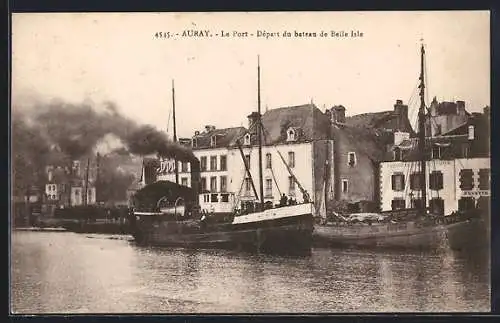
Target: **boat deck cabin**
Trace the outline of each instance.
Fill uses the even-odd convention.
[[[199,202],[200,208],[202,212],[211,213],[232,213],[235,207],[236,201],[234,193],[228,192],[207,192],[199,195]]]

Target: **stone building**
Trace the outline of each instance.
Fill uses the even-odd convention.
[[[438,102],[435,96],[430,105],[425,124],[426,136],[437,136],[446,133],[455,128],[467,122],[467,121],[471,114],[465,110],[465,101],[447,102]]]
[[[465,122],[456,127],[438,135],[427,137],[425,146],[426,170],[426,187],[427,205],[434,213],[449,214],[458,210],[463,210],[481,205],[490,206],[490,150],[489,143],[490,131],[489,108],[482,114],[474,113],[469,115]],[[419,161],[420,157],[417,150],[417,139],[409,138],[395,143],[384,161],[380,163],[380,202],[382,211],[412,207],[416,207],[421,204],[422,188],[420,183],[421,173]]]
[[[379,184],[378,163],[383,159],[394,140],[400,140],[400,136],[407,137],[415,135],[408,117],[408,106],[403,104],[402,100],[397,100],[393,110],[371,113],[367,113],[346,117],[346,108],[342,106],[335,106],[325,112],[331,123],[330,135],[333,141],[333,161],[330,168],[332,180],[328,187],[330,201],[346,202],[350,211],[357,212],[373,211],[378,208],[379,192]]]
[[[314,104],[299,105],[268,110],[262,115],[263,135],[262,162],[263,172],[264,202],[278,204],[283,193],[288,199],[303,200],[301,186],[318,204],[324,181],[326,159],[332,160],[328,153],[328,146],[333,146],[329,138],[329,120]],[[258,116],[253,112],[248,118],[248,128],[238,127],[218,129],[214,126],[206,126],[204,131],[196,131],[193,137],[189,139],[184,138],[179,140],[180,144],[191,145],[194,155],[200,160],[201,192],[219,194],[207,198],[215,201],[226,198],[226,193],[235,198],[234,205],[256,200],[251,181],[245,167],[244,160],[248,161],[251,178],[259,195],[258,146],[256,127]],[[175,161],[171,159],[158,160],[156,180],[164,180],[175,182]],[[190,163],[177,162],[179,181],[181,185],[190,186]],[[238,147],[239,141],[243,155]]]

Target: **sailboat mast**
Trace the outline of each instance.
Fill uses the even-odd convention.
[[[172,80],[172,102],[173,126],[173,141],[177,143],[176,124],[175,103],[175,95],[174,80]],[[179,183],[178,164],[177,159],[174,159],[175,164],[174,168],[175,174],[175,180],[176,184],[180,184]]]
[[[83,205],[85,205],[85,207],[88,203],[88,191],[89,177],[90,159],[89,157],[87,160],[86,174],[85,177],[85,191]]]
[[[100,202],[99,196],[100,190],[100,154],[101,153],[97,152],[96,159],[96,178],[95,182],[96,196],[96,202]]]
[[[427,199],[426,194],[427,185],[426,184],[426,167],[425,140],[426,136],[425,131],[425,117],[426,113],[425,100],[425,86],[424,63],[424,57],[425,53],[424,46],[422,43],[421,50],[421,65],[420,82],[419,86],[420,90],[420,103],[418,123],[419,125],[419,137],[418,146],[420,158],[420,165],[421,175],[420,175],[422,184],[421,188],[422,192],[422,203],[421,207],[424,214],[426,214]]]
[[[260,194],[261,210],[265,209],[264,208],[264,201],[263,184],[263,180],[262,157],[262,133],[261,112],[261,108],[260,85],[260,56],[258,56],[258,68],[257,66],[258,72],[258,125],[257,129],[258,133],[258,143],[259,147],[258,151],[259,161],[259,184]]]

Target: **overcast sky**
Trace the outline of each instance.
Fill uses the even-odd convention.
[[[171,82],[175,78],[177,125],[179,136],[189,136],[206,124],[222,127],[247,125],[246,116],[257,108],[257,55],[260,54],[262,109],[304,104],[312,101],[321,109],[338,104],[345,105],[348,115],[392,109],[397,98],[408,103],[417,83],[420,66],[420,38],[426,45],[429,100],[434,96],[446,101],[465,100],[468,111],[481,111],[483,107],[490,104],[490,29],[488,12],[456,12],[358,12],[306,13],[140,13],[14,14],[12,20],[12,97],[15,104],[27,104],[34,98],[45,100],[59,98],[75,103],[90,100],[98,104],[104,101],[114,101],[125,115],[165,130],[172,103]],[[265,39],[250,36],[246,38],[218,38],[221,30],[255,33],[259,30],[271,32],[295,31],[308,32],[357,30],[363,33],[363,38],[282,38]],[[181,34],[184,29],[209,30],[214,36],[209,38],[154,39],[157,30]]]

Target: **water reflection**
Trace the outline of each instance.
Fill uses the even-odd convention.
[[[82,235],[67,233],[15,232],[12,238],[12,306],[15,313],[73,313],[77,312],[98,313],[122,313],[141,312],[145,313],[240,312],[309,312],[454,311],[490,311],[489,269],[488,254],[458,255],[454,253],[436,254],[317,249],[308,257],[281,257],[212,250],[208,251],[192,251],[180,249],[142,248],[126,241],[104,239],[90,239]]]

